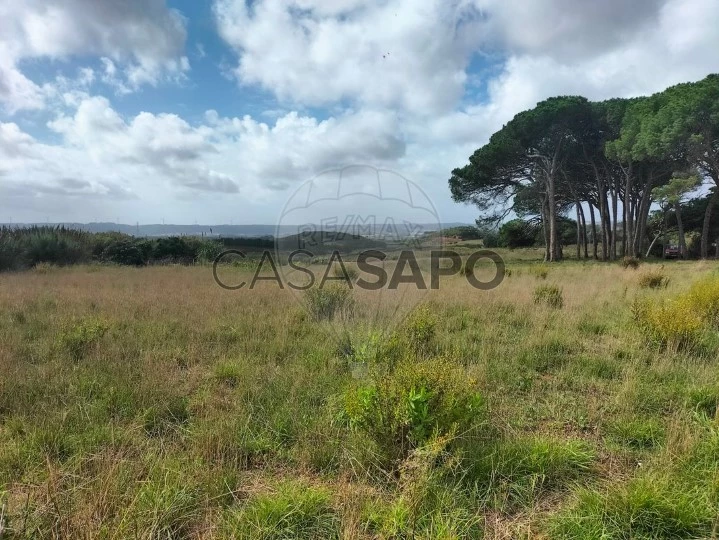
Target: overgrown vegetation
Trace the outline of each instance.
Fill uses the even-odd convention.
[[[496,290],[479,293],[461,276],[448,277],[439,291],[401,291],[380,309],[376,297],[339,281],[323,288],[329,296],[301,303],[269,281],[252,290],[229,293],[217,287],[207,266],[154,266],[138,270],[119,266],[81,266],[4,274],[0,296],[0,503],[3,533],[9,538],[408,538],[709,538],[715,534],[719,503],[718,369],[719,277],[708,264],[687,262],[660,270],[668,282],[656,289],[640,287],[637,274],[618,265],[581,264],[552,267],[546,281],[536,279],[537,264],[512,259],[513,276]],[[248,281],[253,270],[232,268]],[[399,315],[397,306],[415,306]]]
[[[542,285],[535,288],[533,296],[535,304],[544,304],[554,308],[560,309],[563,307],[564,303],[562,292],[560,288],[554,285]]]
[[[171,237],[150,239],[138,238],[119,233],[90,233],[61,226],[36,226],[24,228],[16,228],[4,226],[0,228],[0,271],[11,270],[20,270],[45,265],[63,266],[96,262],[133,266],[142,266],[154,263],[188,263],[204,261],[211,262],[224,249],[223,242],[195,237]]]

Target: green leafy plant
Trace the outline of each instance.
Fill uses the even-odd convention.
[[[482,399],[476,388],[476,383],[467,376],[462,368],[444,359],[418,361],[404,361],[397,365],[393,373],[376,376],[374,381],[348,390],[344,396],[344,416],[352,427],[365,433],[373,439],[390,463],[395,465],[407,457],[411,451],[424,445],[432,436],[444,436],[456,429],[462,433],[478,425],[483,419]]]
[[[79,322],[61,331],[57,338],[57,343],[60,349],[66,352],[73,360],[77,361],[83,358],[87,353],[93,344],[97,343],[104,335],[108,329],[107,325],[103,322],[94,318],[90,318]]]

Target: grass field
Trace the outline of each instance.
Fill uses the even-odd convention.
[[[548,266],[510,255],[506,280],[495,291],[476,291],[460,276],[443,279],[440,291],[397,290],[395,295],[353,290],[333,313],[303,308],[303,299],[264,281],[255,290],[225,291],[213,282],[211,268],[201,266],[44,268],[0,277],[0,537],[15,538],[565,538],[706,538],[719,536],[719,347],[719,275],[713,262],[680,262],[623,269],[622,265],[572,262]]]

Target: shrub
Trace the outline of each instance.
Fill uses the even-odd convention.
[[[437,323],[437,319],[428,305],[422,305],[411,312],[405,321],[401,329],[404,336],[411,351],[418,354],[425,354],[429,351],[435,339]]]
[[[331,283],[320,287],[315,287],[306,291],[305,296],[305,301],[308,309],[313,318],[318,321],[323,320],[331,320],[338,315],[348,315],[354,306],[354,301],[351,290],[347,284]]]
[[[317,539],[321,538],[332,539],[340,539],[340,522],[330,503],[330,494],[324,489],[306,485],[298,482],[284,482],[274,492],[257,494],[251,497],[243,508],[230,510],[225,516],[224,525],[227,537],[242,539],[287,540]]]
[[[393,466],[406,458],[412,450],[422,446],[433,436],[446,436],[456,431],[462,433],[476,426],[482,416],[482,400],[476,389],[476,383],[468,377],[462,368],[443,359],[416,362],[406,361],[399,364],[392,374],[379,377],[374,382],[356,387],[346,392],[344,396],[344,415],[352,427],[369,435]]]
[[[702,337],[704,324],[700,315],[686,297],[679,297],[673,300],[655,301],[648,299],[636,299],[632,307],[633,317],[644,333],[662,345],[673,349],[690,348],[698,345]]]
[[[695,282],[690,288],[687,294],[688,300],[693,307],[706,322],[715,328],[719,328],[719,278],[713,276]]]
[[[106,247],[101,254],[101,259],[104,261],[122,265],[139,266],[146,264],[145,255],[135,240],[126,239],[113,242]]]
[[[57,338],[57,343],[60,349],[68,353],[71,358],[76,361],[82,359],[86,354],[91,346],[102,338],[107,330],[107,326],[101,321],[94,319],[87,319],[76,324],[60,332]]]
[[[669,278],[664,275],[661,271],[655,270],[650,270],[641,274],[638,279],[638,283],[641,288],[650,288],[655,289],[668,287],[669,282]]]
[[[543,285],[535,288],[533,298],[535,304],[545,304],[556,309],[561,309],[563,306],[563,298],[562,291],[559,287],[552,285]]]
[[[197,260],[201,262],[212,262],[226,249],[222,242],[211,240],[201,241],[196,253]]]
[[[640,262],[638,258],[629,256],[625,256],[622,260],[621,263],[624,269],[629,269],[627,268],[635,269],[639,268],[640,264]]]

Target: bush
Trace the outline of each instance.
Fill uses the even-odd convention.
[[[417,354],[425,354],[429,352],[435,338],[436,333],[437,319],[428,305],[422,305],[417,308],[407,317],[401,329],[403,335],[406,339],[410,350]]]
[[[137,243],[133,240],[126,239],[113,242],[104,249],[100,257],[104,261],[122,265],[137,266],[142,266],[146,264],[145,255]]]
[[[621,263],[624,269],[629,269],[627,268],[635,269],[639,268],[640,264],[640,262],[638,258],[629,256],[625,256],[622,260],[622,262]]]
[[[687,294],[688,301],[699,314],[707,323],[715,328],[719,328],[719,278],[714,276],[703,279],[696,282],[691,286]]]
[[[102,338],[107,330],[107,326],[101,321],[94,319],[87,319],[76,324],[60,332],[57,338],[57,343],[60,349],[66,352],[73,360],[77,361],[83,358],[86,354],[91,346]]]
[[[347,284],[331,283],[323,286],[311,288],[305,292],[305,302],[308,309],[313,318],[318,321],[325,320],[332,320],[338,315],[348,315],[354,306],[354,301],[351,290]]]
[[[638,283],[641,288],[649,288],[653,289],[666,288],[669,283],[669,278],[664,275],[661,271],[655,270],[650,270],[643,273],[639,276]]]
[[[643,332],[663,346],[674,349],[691,348],[697,346],[701,340],[704,324],[701,317],[692,304],[686,297],[679,297],[673,300],[655,301],[648,299],[636,299],[632,307],[633,318]]]
[[[562,290],[556,286],[552,285],[543,285],[535,288],[533,297],[535,304],[545,304],[556,309],[561,309],[563,306],[563,299]]]
[[[376,377],[375,381],[349,390],[344,396],[344,415],[352,427],[365,433],[375,442],[391,466],[396,466],[415,449],[424,445],[433,437],[462,433],[475,427],[482,418],[482,400],[476,388],[476,383],[468,377],[462,368],[446,360],[439,359],[416,362],[406,361],[399,364],[391,374]]]
[[[225,531],[228,537],[242,539],[288,540],[295,539],[340,539],[340,522],[330,503],[330,495],[326,490],[296,482],[286,482],[278,486],[277,490],[271,493],[263,493],[252,496],[241,510],[231,510],[225,517]]]
[[[198,261],[203,262],[212,262],[226,249],[222,242],[212,240],[202,241],[198,248],[196,255]]]
[[[91,259],[91,237],[88,233],[59,226],[35,226],[24,228],[0,227],[0,271],[7,270],[20,270],[33,267],[39,263],[47,263],[59,266],[87,262]]]

